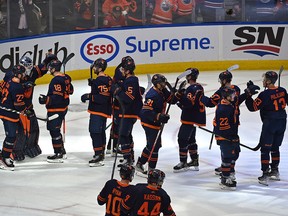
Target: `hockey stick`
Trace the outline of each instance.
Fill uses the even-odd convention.
[[[66,66],[67,62],[75,56],[75,55],[76,54],[72,53],[70,54],[64,59],[62,63],[63,67],[63,71],[65,75],[66,70]],[[66,122],[64,117],[63,122],[63,136],[62,140],[63,138],[63,143],[65,143],[66,126]]]
[[[43,118],[45,117],[38,117],[36,116],[37,119],[43,121],[47,121],[45,122],[53,120],[59,117],[59,115],[57,114],[55,114],[49,117]],[[27,115],[20,112],[16,110],[11,109],[4,107],[0,106],[0,109],[5,110],[9,112],[11,112],[16,113],[20,115],[24,115],[27,116]]]
[[[70,54],[64,59],[62,63],[63,67],[63,71],[65,75],[66,70],[66,66],[67,62],[75,56],[75,55],[76,54],[72,53]]]
[[[114,97],[117,99],[121,108],[122,112],[122,117],[120,121],[119,129],[119,133],[121,131],[123,126],[123,122],[125,111],[124,105],[122,101],[119,96]],[[118,139],[117,142],[115,155],[112,171],[111,175],[111,179],[113,179],[114,175],[114,173],[116,165],[117,158],[118,152],[120,141],[120,139]]]
[[[151,160],[152,154],[155,148],[157,142],[163,131],[164,127],[164,125],[166,124],[162,123],[156,137],[154,142],[150,153],[148,159],[148,163]],[[175,81],[174,88],[172,89],[176,89],[178,83],[180,79],[181,79],[189,74],[190,74],[190,70],[188,70],[182,73],[176,78],[176,83]],[[170,108],[172,104],[173,103],[169,103],[168,107],[165,113],[167,115],[169,112]],[[171,102],[172,102],[175,96],[175,92],[173,90],[173,96],[172,94]],[[170,86],[171,88],[171,85]]]
[[[149,90],[152,86],[152,84],[151,75],[149,74],[147,74],[148,83],[144,93],[143,96],[144,98],[145,96]]]
[[[278,87],[280,87],[280,81],[281,75],[284,69],[283,65],[282,65],[279,70],[278,75]]]
[[[216,136],[223,138],[228,141],[232,141],[232,140],[219,135],[215,133],[213,132],[215,131],[212,131],[200,126],[196,126],[199,128],[207,132],[214,134]],[[255,151],[259,150],[259,149],[261,146],[260,142],[256,147],[253,148],[243,144],[239,143],[240,146],[244,147],[253,151]]]
[[[239,66],[240,65],[236,64],[231,66],[227,69],[226,70],[230,72],[239,68]],[[214,134],[212,133],[209,146],[209,150],[211,150],[214,138]]]

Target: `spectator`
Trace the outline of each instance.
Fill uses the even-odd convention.
[[[10,13],[11,33],[11,37],[17,37],[28,36],[32,34],[32,33],[29,28],[29,22],[28,24],[29,16],[29,11],[31,11],[33,6],[32,4],[33,4],[32,0],[22,1],[24,0],[11,0],[10,3]]]
[[[151,21],[150,19],[151,24],[172,24],[173,13],[177,11],[178,7],[178,0],[154,0],[148,0],[148,9],[152,9],[153,11],[151,17]]]
[[[94,3],[92,0],[78,0],[74,3],[74,7],[76,11],[76,30],[91,29],[95,28],[95,24]]]
[[[184,1],[178,1],[178,6],[177,15],[176,13],[173,17],[173,22],[176,23],[191,23],[192,21],[192,13],[193,9],[195,6],[195,0],[188,0]]]
[[[127,26],[127,22],[126,17],[122,14],[122,10],[120,6],[116,6],[112,9],[112,13],[107,14],[104,19],[103,23],[103,27],[109,28],[110,27],[116,27]]]
[[[281,6],[280,0],[269,0],[265,1],[261,0],[252,0],[254,1],[250,1],[246,2],[246,10],[248,14],[248,20],[251,21],[261,22],[266,21],[276,21],[277,19],[276,13],[277,14],[279,9]]]
[[[143,20],[142,13],[142,0],[127,0],[127,1],[129,4],[127,18],[128,26],[139,26],[144,25],[142,24],[146,22]]]
[[[227,7],[229,8],[226,8],[225,20],[230,21],[240,21],[241,19],[241,9],[240,2],[238,1],[230,1],[233,3]]]
[[[204,3],[202,10],[203,22],[216,22],[223,21],[224,19],[224,0],[205,0]]]
[[[125,0],[105,0],[103,3],[102,7],[102,11],[104,15],[106,15],[110,13],[112,13],[113,8],[116,6],[120,6],[122,10],[122,11],[126,10],[128,10],[128,5],[129,5],[127,1]],[[126,13],[124,12],[124,15],[128,14],[127,13],[127,11],[126,12]]]
[[[6,32],[7,27],[6,22],[5,11],[3,9],[3,5],[6,4],[4,0],[0,0],[0,39],[4,39],[7,38],[7,30]]]

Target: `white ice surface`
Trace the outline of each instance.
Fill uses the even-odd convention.
[[[39,144],[44,154],[32,159],[27,158],[22,162],[18,162],[14,172],[0,170],[0,215],[19,216],[101,216],[105,215],[105,207],[96,204],[96,197],[106,182],[111,176],[114,158],[106,156],[104,167],[89,167],[88,162],[93,155],[91,140],[88,131],[89,114],[85,111],[80,112],[68,112],[66,119],[65,147],[69,158],[62,164],[47,164],[46,159],[47,155],[53,153],[50,136],[44,123],[39,121],[40,127],[40,137]],[[219,147],[213,142],[212,150],[208,150],[211,134],[197,128],[197,142],[199,146],[200,162],[200,171],[194,172],[173,173],[172,167],[179,162],[178,155],[177,133],[180,125],[180,109],[176,106],[172,106],[170,110],[171,119],[164,128],[162,139],[163,146],[160,150],[158,163],[157,167],[166,173],[164,188],[170,196],[172,201],[172,206],[178,216],[264,216],[287,215],[288,189],[288,178],[287,131],[281,149],[281,160],[280,164],[281,182],[270,182],[269,187],[258,184],[257,177],[261,175],[260,164],[260,151],[256,152],[243,148],[239,159],[236,164],[237,191],[224,191],[219,188],[219,177],[214,174],[214,169],[220,165],[220,154]],[[249,112],[243,103],[240,108],[241,112],[239,134],[243,144],[253,147],[257,145],[262,125],[258,112],[253,113]],[[239,85],[242,91],[246,86],[246,82],[250,79],[261,86],[261,76],[263,71],[238,71],[233,72],[233,83]],[[204,85],[206,95],[210,96],[219,87],[218,78],[219,72],[201,72],[198,81]],[[133,135],[135,144],[135,158],[139,156],[145,145],[145,134],[138,120],[134,127]],[[80,96],[84,93],[88,93],[87,80],[73,81],[75,92],[71,99],[71,104],[80,104]],[[45,116],[46,110],[44,106],[38,104],[39,93],[46,94],[48,85],[40,85],[35,87],[34,102],[36,113],[40,116]],[[207,129],[212,129],[212,121],[214,114],[214,109],[207,108]],[[180,73],[165,75],[172,84]],[[281,80],[282,85],[288,87],[287,77],[284,70]],[[142,86],[147,86],[147,79],[145,75],[140,75],[139,78]],[[144,182],[143,178],[135,176],[133,184]],[[1,144],[4,138],[4,131],[1,123],[0,133]],[[113,177],[119,178],[117,168]]]

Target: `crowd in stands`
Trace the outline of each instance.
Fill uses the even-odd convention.
[[[246,0],[242,1],[238,0],[56,0],[52,1],[46,0],[0,0],[0,39],[28,36],[46,33],[63,32],[77,30],[118,27],[133,26],[168,24],[208,23],[219,22],[276,22],[280,21],[284,22],[288,22],[288,0]],[[50,19],[51,13],[53,18]]]

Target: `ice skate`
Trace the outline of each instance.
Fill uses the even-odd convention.
[[[4,170],[7,170],[14,171],[15,166],[14,165],[14,161],[10,158],[2,158],[0,161],[0,168]]]
[[[221,175],[222,172],[221,167],[222,166],[215,168],[215,175]]]
[[[136,164],[135,170],[136,168],[136,174],[139,176],[143,177],[147,177],[148,172],[149,171],[145,170],[144,166],[139,160],[141,158],[138,158],[138,160]]]
[[[234,181],[236,180],[235,172],[231,172],[229,177]]]
[[[111,154],[112,153],[111,149],[107,149],[106,151],[106,155]]]
[[[126,158],[122,159],[122,161],[120,158],[119,162],[120,162],[117,167],[120,167],[125,164],[129,165],[133,165],[133,163],[131,159],[130,158],[124,159]]]
[[[270,180],[279,181],[280,181],[280,176],[278,168],[271,168],[271,170],[268,174]]]
[[[51,156],[47,156],[47,162],[52,163],[63,163],[66,158],[67,160],[67,158],[66,154],[62,153],[55,153],[55,154]]]
[[[102,155],[94,155],[92,160],[89,161],[89,166],[92,167],[97,167],[104,166],[104,162],[103,161],[104,159]]]
[[[199,160],[197,155],[197,158],[193,159],[189,162],[187,163],[187,167],[188,166],[190,170],[195,171],[199,171]]]
[[[175,166],[173,168],[173,172],[177,173],[178,172],[188,171],[188,167],[189,168],[186,162],[181,162],[179,163]]]
[[[237,182],[232,180],[230,177],[229,175],[229,177],[221,176],[221,181],[219,185],[220,185],[221,189],[225,190],[229,190],[234,191],[236,190],[236,186]]]
[[[269,175],[268,174],[270,173],[266,172],[263,172],[262,176],[258,177],[258,182],[263,185],[268,186]]]

